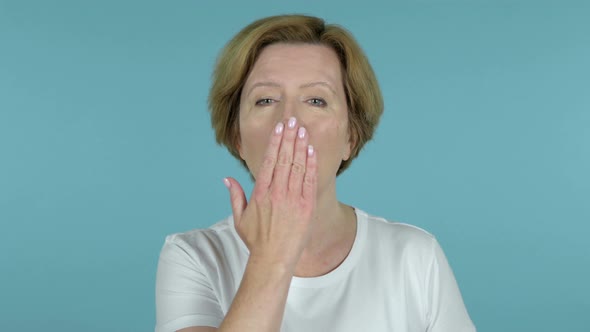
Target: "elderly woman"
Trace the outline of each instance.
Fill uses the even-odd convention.
[[[208,228],[168,236],[161,252],[156,282],[157,332],[180,331],[274,331],[467,332],[475,330],[466,310],[456,281],[440,246],[432,235],[414,226],[390,222],[339,202],[336,195],[336,179],[350,164],[373,134],[383,109],[382,97],[374,74],[366,57],[351,35],[339,26],[327,25],[319,18],[297,15],[266,17],[247,26],[230,41],[221,54],[214,72],[209,102],[212,122],[218,141],[246,166],[256,183],[248,202],[240,184],[233,178],[223,179],[229,190],[233,215]]]

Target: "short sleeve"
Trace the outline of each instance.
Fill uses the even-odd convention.
[[[427,309],[428,327],[427,332],[475,332],[476,329],[469,316],[465,306],[458,286],[455,277],[444,253],[438,242],[434,239],[432,245],[432,258],[428,272],[426,289],[427,295]]]
[[[155,298],[156,296],[156,332],[170,332],[192,326],[205,326],[218,327],[223,319],[223,314],[216,296],[206,273],[202,268],[194,249],[174,235],[170,235],[166,239],[165,243],[161,251],[157,269]]]

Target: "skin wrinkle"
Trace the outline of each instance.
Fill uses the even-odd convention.
[[[271,81],[264,81],[260,82],[257,82],[253,84],[252,85],[246,94],[246,96],[250,96],[255,88],[264,87],[270,87],[281,88],[281,84],[277,82]],[[299,88],[301,89],[305,88],[309,88],[317,86],[325,87],[328,88],[335,96],[337,93],[336,91],[329,82],[323,81],[319,81],[317,82],[312,82],[300,85]]]

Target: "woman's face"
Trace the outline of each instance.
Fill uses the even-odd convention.
[[[317,153],[319,167],[318,182],[318,192],[322,192],[327,186],[334,184],[337,171],[342,161],[350,158],[351,148],[348,129],[348,112],[339,59],[332,49],[321,45],[276,43],[268,46],[261,52],[248,77],[241,94],[239,117],[240,133],[240,142],[238,148],[240,155],[246,162],[251,173],[256,176],[266,150],[271,133],[277,123],[281,121],[285,122],[291,117],[296,117],[298,125],[306,128],[309,136],[309,141]]]

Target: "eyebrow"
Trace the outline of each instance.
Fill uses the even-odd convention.
[[[250,87],[248,91],[248,96],[255,88],[260,87],[281,87],[281,85],[275,82],[270,81],[267,81],[263,82],[258,82],[254,84]]]
[[[336,94],[336,92],[334,88],[328,82],[322,81],[318,81],[316,82],[312,82],[301,85],[299,88],[307,88],[317,86],[323,86],[327,88],[335,94]],[[260,87],[282,87],[279,83],[271,81],[265,81],[263,82],[258,82],[254,84],[250,87],[248,91],[248,96],[255,88]]]
[[[306,88],[316,86],[322,86],[326,87],[330,90],[335,94],[336,94],[336,92],[334,88],[327,82],[321,81],[317,81],[319,82],[313,82],[301,85],[300,88]]]

